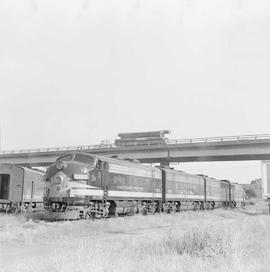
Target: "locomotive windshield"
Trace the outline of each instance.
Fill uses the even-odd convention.
[[[69,155],[66,155],[62,157],[59,158],[58,161],[71,161],[73,159],[73,155],[71,154],[67,154]]]
[[[95,166],[96,162],[96,158],[94,157],[83,154],[68,154],[61,157],[56,160],[59,161],[75,161],[79,162],[84,163],[90,166]]]
[[[74,158],[74,160],[80,162],[90,165],[94,166],[96,161],[96,158],[82,154],[76,154]]]

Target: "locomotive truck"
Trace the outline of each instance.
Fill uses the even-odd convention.
[[[45,181],[44,200],[45,218],[49,220],[70,220],[84,218],[98,218],[116,215],[127,215],[142,212],[143,214],[159,212],[163,211],[169,213],[172,211],[176,212],[191,207],[194,209],[212,209],[222,206],[229,206],[233,207],[240,205],[244,202],[244,192],[241,186],[237,184],[233,184],[226,180],[219,180],[202,175],[194,175],[164,167],[157,167],[106,157],[80,152],[70,152],[58,158],[55,163],[48,167],[44,177]]]

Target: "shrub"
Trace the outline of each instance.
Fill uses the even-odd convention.
[[[180,238],[170,236],[164,239],[163,244],[171,254],[173,252],[180,255],[187,254],[191,256],[204,257],[210,257],[216,255],[221,255],[225,256],[227,253],[227,247],[228,247],[227,243],[222,235],[216,232],[213,232],[209,230],[202,230],[195,228],[190,231]]]

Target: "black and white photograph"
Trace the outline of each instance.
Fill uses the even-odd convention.
[[[270,114],[270,0],[27,0],[0,0],[0,272],[270,272],[270,123],[267,118]]]

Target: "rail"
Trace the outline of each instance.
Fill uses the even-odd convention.
[[[195,138],[191,138],[172,140],[166,140],[164,144],[170,145],[177,144],[181,144],[204,143],[217,142],[240,141],[255,141],[259,140],[270,139],[270,134],[258,134],[256,135],[249,135],[229,136],[213,137]],[[10,154],[31,153],[43,153],[47,152],[68,151],[90,150],[93,149],[108,149],[119,148],[113,144],[100,144],[98,145],[88,145],[70,146],[54,147],[44,148],[26,149],[10,150],[6,150],[0,151],[0,155]],[[134,143],[134,145],[129,145],[129,147],[136,146],[141,146],[138,144]],[[149,147],[151,144],[149,141]]]
[[[168,144],[173,144],[192,143],[199,143],[218,142],[237,141],[242,141],[246,140],[253,141],[266,139],[270,139],[270,134],[259,134],[255,135],[247,135],[229,136],[211,137],[197,138],[193,138],[174,140],[168,140]]]

